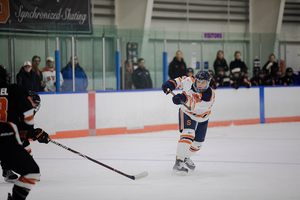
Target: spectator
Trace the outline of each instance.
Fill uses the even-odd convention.
[[[267,85],[267,83],[265,79],[265,74],[263,70],[260,70],[258,74],[258,76],[254,76],[250,81],[252,86],[263,86]]]
[[[235,58],[235,60],[230,63],[230,72],[236,68],[240,68],[241,75],[243,76],[245,72],[246,73],[247,73],[247,69],[246,64],[242,61],[241,60],[241,53],[240,51],[236,51],[234,56]]]
[[[37,74],[32,70],[32,66],[31,62],[27,61],[25,61],[22,67],[17,75],[17,84],[20,85],[24,86],[28,91],[33,91],[38,92],[40,89],[40,80]]]
[[[185,61],[184,63],[183,55],[181,51],[177,51],[176,54],[176,55],[173,59],[173,60],[169,65],[169,75],[170,79],[174,79],[178,77],[186,76],[186,71],[187,69]]]
[[[211,78],[210,85],[209,86],[214,89],[216,89],[217,88],[216,83],[216,82],[213,70],[208,70],[209,73]]]
[[[143,89],[152,88],[152,82],[149,71],[145,68],[145,60],[143,58],[139,58],[141,59],[138,59],[138,68],[133,71],[132,76],[132,80],[134,85],[136,89]]]
[[[44,81],[46,86],[45,85],[44,91],[49,92],[55,92],[56,90],[56,69],[54,67],[55,61],[53,57],[48,57],[46,61],[46,67],[42,69],[43,81]],[[60,86],[62,86],[63,80],[62,74],[60,72]]]
[[[34,57],[33,55],[32,62],[32,66],[33,70],[37,73],[39,80],[40,84],[40,88],[39,91],[44,91],[45,86],[46,86],[44,81],[43,80],[43,75],[41,71],[40,71],[38,67],[39,67],[41,60],[41,58],[39,56],[35,55]]]
[[[223,71],[227,72],[228,70],[228,66],[226,60],[224,59],[224,55],[223,51],[219,50],[217,54],[217,56],[214,62],[214,70],[217,75],[218,73],[218,71],[222,69]]]
[[[231,86],[232,86],[236,89],[237,89],[241,86],[247,86],[245,87],[250,88],[250,84],[251,85],[247,78],[245,76],[245,72],[243,76],[241,73],[241,69],[240,68],[236,68],[231,71],[232,75],[231,82]]]
[[[133,71],[133,66],[132,62],[131,62],[127,60],[125,62],[125,78],[124,76],[125,80],[125,89],[132,89],[132,76],[131,78]]]
[[[186,73],[187,77],[192,76],[194,76],[194,72],[193,68],[188,68]]]
[[[84,91],[87,89],[88,85],[88,80],[86,75],[83,69],[79,64],[79,62],[77,56],[74,56],[75,72],[75,91]],[[72,65],[72,57],[71,57],[69,62],[61,71],[62,76],[64,81],[61,87],[63,91],[73,91],[73,84]]]
[[[286,71],[286,73],[284,77],[282,78],[283,84],[283,85],[287,86],[285,85],[294,85],[293,73],[293,69],[291,68],[287,68]]]
[[[276,78],[275,76],[273,81],[275,83],[272,85],[283,85],[282,76],[282,72],[281,68],[278,68],[274,71],[276,71]]]
[[[267,78],[270,79],[273,77],[276,77],[276,70],[279,68],[277,62],[275,60],[275,56],[274,54],[270,54],[268,62],[263,66],[263,69],[265,73]]]
[[[229,87],[230,85],[230,78],[227,76],[226,75],[224,70],[223,69],[219,69],[218,74],[217,74],[215,79],[216,81],[216,87]]]

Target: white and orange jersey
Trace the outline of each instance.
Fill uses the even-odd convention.
[[[43,77],[43,81],[45,82],[46,86],[44,89],[44,91],[48,92],[52,92],[56,91],[56,86],[54,84],[56,81],[56,72],[55,68],[51,69],[50,69],[46,67],[45,68],[44,67],[42,71]],[[63,83],[63,78],[61,72],[60,75],[60,87]]]
[[[187,95],[187,99],[185,103],[187,106],[191,107],[191,110],[189,110],[185,107],[182,104],[181,109],[184,112],[194,120],[199,122],[203,122],[208,120],[211,113],[211,109],[215,101],[215,94],[212,88],[209,87],[207,90],[201,93],[198,93],[193,90],[192,85],[195,81],[193,77],[192,76],[188,77],[184,76],[183,77],[179,77],[175,79],[174,79],[176,83],[176,89],[182,89],[185,94]]]

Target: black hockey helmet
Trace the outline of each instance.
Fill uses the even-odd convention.
[[[286,69],[286,73],[290,72],[293,73],[293,69],[289,67],[289,68]]]
[[[200,70],[200,72],[199,70],[195,76],[195,80],[193,84],[193,88],[195,91],[201,93],[199,92],[203,92],[207,90],[209,86],[211,78],[209,72],[204,70]],[[204,88],[206,89],[198,89],[196,85],[197,80],[205,80],[207,83],[206,87]]]
[[[188,68],[186,72],[187,73],[191,72],[192,73],[194,74],[194,72],[193,68]]]
[[[0,66],[0,86],[5,86],[10,84],[10,80],[11,78],[9,74],[7,72],[6,68],[1,65]]]
[[[35,105],[34,108],[34,114],[35,114],[39,111],[41,104],[41,100],[39,94],[34,91],[29,91],[29,94],[31,99]]]

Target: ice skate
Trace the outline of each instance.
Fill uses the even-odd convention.
[[[194,170],[195,169],[195,165],[190,158],[185,158],[184,161],[185,165],[191,170]]]
[[[5,181],[10,183],[14,183],[18,178],[18,177],[15,173],[14,174],[12,170],[3,170],[3,172],[2,176],[3,176]]]
[[[174,174],[185,175],[188,173],[188,169],[184,167],[184,162],[182,160],[178,159],[176,159],[175,165],[173,167],[173,172]]]

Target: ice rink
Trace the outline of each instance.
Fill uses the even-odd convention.
[[[149,176],[143,179],[133,181],[101,166],[68,151],[51,143],[47,144],[41,144],[32,141],[32,151],[41,171],[41,181],[36,184],[29,195],[27,200],[165,200],[187,199],[192,200],[265,200],[300,199],[300,123],[279,123],[277,124],[264,124],[244,126],[236,126],[209,128],[206,139],[201,150],[192,158],[197,168],[185,176],[172,175],[172,168],[174,164],[176,147],[179,136],[179,131],[168,131],[136,134],[90,137],[70,139],[61,139],[56,141],[126,173],[134,175],[148,170]],[[12,185],[0,179],[0,200],[7,199],[7,193],[11,191]]]

